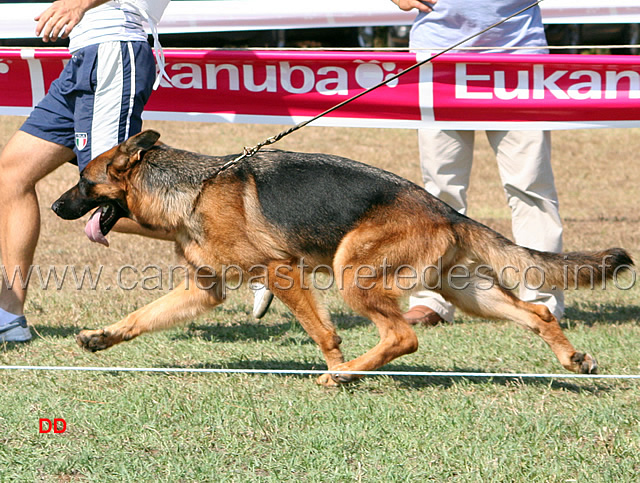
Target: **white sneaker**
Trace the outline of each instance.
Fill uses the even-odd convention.
[[[251,284],[250,287],[254,294],[253,316],[257,319],[262,318],[267,312],[272,302],[274,296],[272,292],[267,289],[264,285],[260,284]]]
[[[26,319],[24,316],[20,316],[6,324],[0,325],[0,342],[26,342],[31,340],[32,336],[29,328],[28,328]]]

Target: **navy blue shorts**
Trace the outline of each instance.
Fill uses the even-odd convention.
[[[116,41],[92,45],[75,52],[59,77],[54,81],[45,97],[39,102],[21,128],[24,132],[74,150],[80,171],[85,168],[89,161],[135,134],[139,133],[142,127],[142,111],[151,93],[156,73],[155,61],[151,47],[147,42],[122,42]]]

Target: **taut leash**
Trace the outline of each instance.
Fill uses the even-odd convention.
[[[242,154],[221,166],[216,175],[239,162],[243,159],[255,155],[261,148],[275,143],[290,134],[306,126],[312,122],[332,112],[390,82],[397,79],[403,75],[432,61],[438,57],[504,23],[514,17],[540,4],[544,0],[537,0],[537,1],[525,7],[503,19],[435,54],[430,57],[419,62],[371,87],[309,119],[299,123],[285,130],[274,136],[268,138],[252,147],[244,147]]]

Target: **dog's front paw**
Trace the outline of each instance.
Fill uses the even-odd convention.
[[[92,352],[107,349],[113,345],[111,338],[107,332],[103,329],[97,330],[82,330],[76,337],[77,344],[83,349]]]
[[[571,358],[572,368],[570,369],[574,372],[582,374],[596,374],[598,369],[597,361],[594,357],[586,353],[576,352]]]

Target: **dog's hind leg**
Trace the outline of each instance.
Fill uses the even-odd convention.
[[[368,286],[374,281],[378,282],[374,288],[364,289],[356,286],[350,276],[345,274],[345,285],[341,292],[346,302],[355,310],[372,320],[378,328],[380,339],[379,343],[367,352],[357,358],[337,366],[334,370],[355,371],[370,371],[375,370],[399,357],[416,351],[418,347],[418,339],[413,329],[403,318],[397,299],[393,293],[382,287],[382,279],[367,279]],[[361,377],[361,375],[347,374],[338,374],[331,377],[338,382],[349,382]]]
[[[410,263],[414,261],[417,249],[415,239],[411,232],[419,233],[421,227],[401,219],[405,212],[387,211],[382,210],[374,222],[367,222],[356,228],[344,237],[334,257],[333,268],[339,290],[346,303],[356,311],[373,321],[378,330],[380,340],[376,345],[364,354],[352,360],[335,367],[333,371],[351,371],[355,372],[375,370],[403,355],[415,352],[418,347],[418,339],[412,327],[404,318],[398,302],[405,294],[407,289],[390,275],[396,274],[403,278]],[[333,374],[333,380],[342,383],[350,382],[363,376],[354,374]]]
[[[319,346],[326,361],[329,370],[344,362],[344,358],[339,346],[341,342],[326,310],[319,306],[310,287],[304,280],[305,275],[296,264],[288,262],[272,262],[268,267],[268,287],[292,312],[308,334]],[[325,385],[335,385],[328,376],[323,375],[318,378],[317,383]],[[281,270],[286,269],[286,274]]]
[[[377,369],[400,356],[414,352],[418,349],[418,339],[413,329],[404,318],[398,302],[404,292],[394,284],[388,286],[383,270],[378,267],[358,262],[362,260],[373,260],[374,258],[366,243],[358,243],[363,240],[355,240],[352,238],[339,249],[334,261],[334,271],[339,280],[338,287],[345,301],[356,311],[372,320],[377,327],[380,338],[379,343],[367,352],[357,358],[339,365],[333,370],[356,371],[369,371]],[[352,381],[363,376],[352,374],[332,374],[333,381],[344,383]]]
[[[118,343],[132,339],[144,333],[166,329],[185,321],[192,319],[219,304],[223,301],[219,283],[214,286],[211,281],[207,281],[213,288],[209,290],[196,287],[192,279],[190,286],[187,279],[169,293],[132,313],[120,321],[103,329],[81,331],[76,338],[78,345],[84,349],[94,352],[100,350],[106,349]]]
[[[565,369],[578,373],[597,373],[597,363],[594,357],[588,354],[576,351],[564,334],[556,319],[545,305],[524,302],[510,292],[495,284],[488,286],[486,279],[472,277],[464,279],[457,278],[454,284],[443,286],[442,291],[443,296],[459,308],[471,315],[493,319],[504,319],[511,320],[539,335],[550,347]]]

